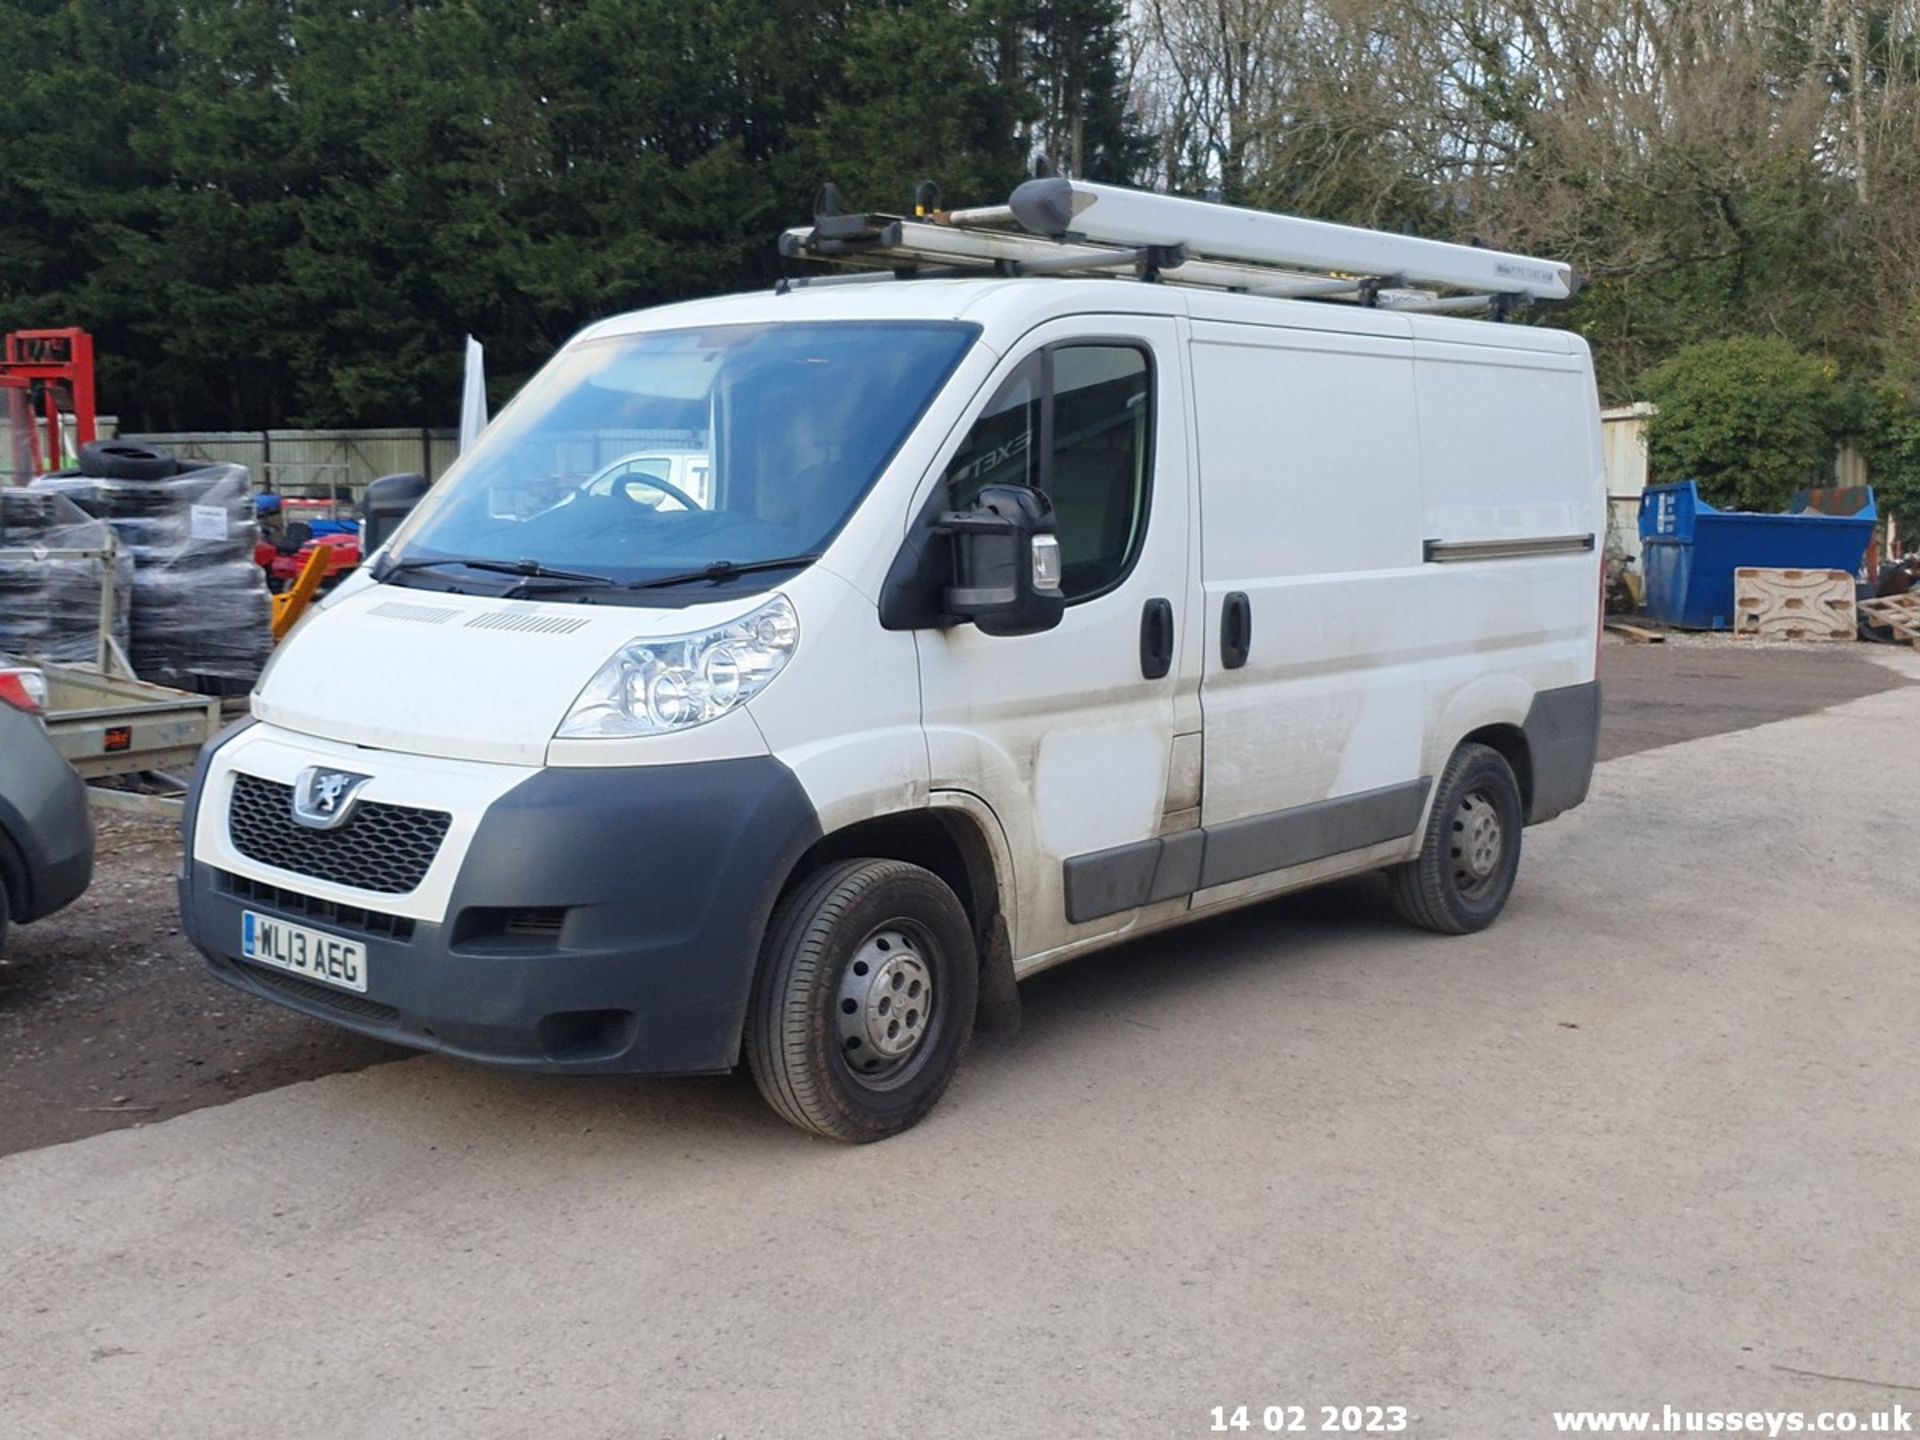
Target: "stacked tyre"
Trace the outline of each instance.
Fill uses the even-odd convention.
[[[51,477],[35,484],[63,494],[87,513],[109,523],[132,562],[129,660],[141,678],[211,694],[244,693],[258,676],[270,648],[271,603],[264,574],[252,556],[258,536],[249,471],[239,465],[181,462],[166,452],[125,442],[109,442],[82,450],[80,475]]]
[[[51,634],[49,587],[53,565],[34,561],[32,552],[49,548],[51,498],[24,491],[0,489],[0,655],[37,658],[46,656]]]
[[[105,527],[62,496],[31,489],[0,489],[0,654],[64,663],[89,663],[97,659],[102,577],[97,559],[60,557],[58,551],[104,549],[109,535]],[[128,645],[133,560],[123,554],[118,561],[113,637],[124,651]]]

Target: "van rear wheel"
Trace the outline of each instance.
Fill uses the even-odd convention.
[[[1465,934],[1485,928],[1499,915],[1510,895],[1519,864],[1524,817],[1520,790],[1509,763],[1495,750],[1476,743],[1457,748],[1441,777],[1418,858],[1387,871],[1391,896],[1397,913],[1410,923],[1442,934]]]
[[[747,1020],[746,1056],[757,1086],[772,1108],[797,1127],[855,1144],[881,1139],[911,1127],[931,1109],[947,1087],[970,1038],[977,999],[978,963],[967,915],[951,889],[933,873],[905,862],[868,859],[839,863],[802,882],[777,908],[765,943]]]

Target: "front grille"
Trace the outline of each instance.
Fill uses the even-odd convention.
[[[291,815],[292,786],[250,775],[235,774],[229,817],[230,839],[236,850],[259,863],[353,888],[385,894],[402,894],[414,890],[422,882],[450,826],[451,816],[444,812],[376,802],[361,802],[337,829],[321,830],[300,825]]]
[[[306,895],[225,871],[215,871],[217,889],[236,899],[272,908],[280,913],[297,916],[334,928],[402,942],[410,941],[415,931],[415,921],[408,918],[342,904]]]
[[[371,1024],[390,1026],[398,1024],[399,1013],[395,1008],[352,993],[337,990],[288,974],[247,962],[237,962],[234,967],[248,982],[279,993],[305,1006],[350,1017]]]

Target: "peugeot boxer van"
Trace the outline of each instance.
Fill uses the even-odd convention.
[[[600,322],[568,343],[430,491],[374,561],[341,586],[278,650],[242,721],[205,753],[186,808],[185,928],[223,981],[262,999],[402,1044],[528,1071],[671,1074],[727,1071],[743,1059],[780,1115],[826,1137],[872,1141],[918,1121],[947,1087],[975,1026],[1017,1016],[1016,982],[1058,962],[1334,878],[1381,869],[1399,914],[1423,929],[1459,936],[1492,923],[1515,882],[1524,831],[1583,800],[1595,758],[1603,482],[1598,414],[1587,346],[1559,330],[1118,278],[960,278],[804,287],[669,306]]]

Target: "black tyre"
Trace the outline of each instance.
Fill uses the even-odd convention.
[[[56,517],[56,506],[60,503],[47,491],[0,487],[0,538],[0,545],[17,546],[30,537],[44,534],[61,523]]]
[[[11,902],[4,873],[0,873],[0,952],[4,952],[11,915],[10,906]]]
[[[1395,909],[1407,922],[1441,934],[1465,934],[1485,928],[1500,914],[1512,889],[1520,858],[1524,817],[1520,790],[1510,765],[1496,750],[1471,743],[1456,750],[1440,779],[1419,858],[1386,872]]]
[[[179,472],[177,458],[169,451],[125,441],[91,442],[81,448],[79,463],[82,474],[89,477],[122,480],[153,480],[169,478]]]
[[[772,1108],[797,1127],[853,1144],[880,1140],[911,1127],[935,1105],[950,1081],[971,1036],[977,999],[978,963],[968,919],[956,896],[937,876],[920,867],[893,860],[856,860],[836,864],[800,883],[776,910],[764,946],[747,1019],[746,1058],[759,1089]]]

